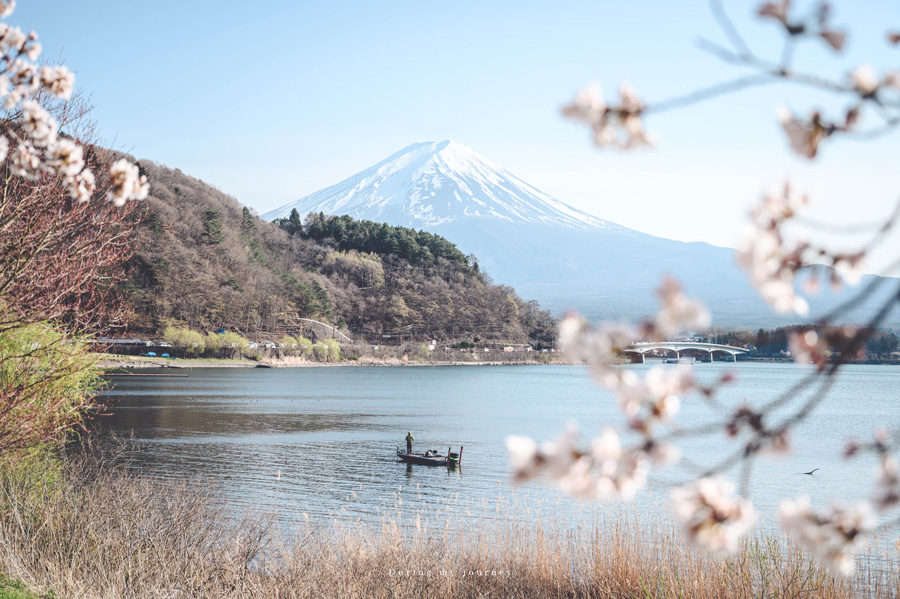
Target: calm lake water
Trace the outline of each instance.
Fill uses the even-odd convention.
[[[325,521],[336,517],[374,521],[388,510],[409,519],[424,514],[434,523],[496,517],[497,512],[533,517],[549,516],[575,522],[585,514],[609,508],[564,497],[548,485],[533,481],[516,488],[510,482],[504,439],[511,434],[526,434],[540,441],[556,438],[573,419],[587,437],[609,424],[624,424],[612,396],[593,385],[585,368],[573,366],[456,366],[263,369],[189,369],[189,378],[115,378],[109,395],[115,402],[104,426],[121,435],[133,434],[146,448],[140,457],[143,471],[160,478],[200,477],[213,483],[238,510],[274,510],[283,521]],[[820,505],[835,497],[850,501],[868,498],[873,488],[875,461],[870,455],[846,462],[840,455],[847,438],[871,439],[875,428],[900,428],[900,367],[848,365],[827,398],[793,436],[794,451],[789,457],[756,460],[749,494],[762,513],[764,526],[772,523],[778,499],[804,494]],[[721,363],[693,365],[697,378],[711,382],[730,370],[737,377],[718,397],[726,405],[769,402],[810,370],[789,364]],[[406,465],[397,461],[394,448],[403,446],[407,431],[413,431],[416,451],[465,447],[460,471]],[[668,485],[692,479],[696,471],[683,465],[651,473],[651,484],[629,508],[663,513]],[[722,432],[681,443],[686,457],[703,467],[715,463],[737,448]],[[684,428],[708,422],[713,415],[699,396],[684,397],[678,420]],[[788,415],[796,403],[784,403],[778,414]],[[819,467],[814,477],[799,474]],[[649,365],[624,366],[642,371]]]

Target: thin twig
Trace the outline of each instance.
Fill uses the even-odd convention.
[[[657,113],[697,103],[724,95],[741,91],[750,87],[763,85],[775,82],[777,79],[767,73],[763,75],[752,75],[743,77],[730,81],[717,84],[683,95],[653,103],[644,109],[644,113]]]
[[[737,52],[741,55],[752,56],[753,54],[726,12],[720,0],[710,0],[710,9],[715,19],[734,47]]]

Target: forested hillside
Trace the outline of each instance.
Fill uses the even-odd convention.
[[[157,335],[167,326],[184,326],[200,331],[227,329],[252,337],[274,338],[302,329],[305,317],[335,325],[355,339],[381,340],[383,334],[405,339],[438,339],[444,341],[493,341],[511,343],[549,343],[553,338],[554,319],[533,302],[524,302],[511,287],[492,284],[473,258],[465,256],[450,241],[430,233],[345,218],[311,215],[303,221],[296,214],[278,224],[264,222],[227,194],[180,171],[142,161],[141,169],[151,183],[150,195],[136,213],[140,223],[138,249],[129,264],[130,277],[127,288],[135,309],[134,330]]]

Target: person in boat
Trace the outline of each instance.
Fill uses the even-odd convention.
[[[412,435],[409,431],[406,437],[407,451],[408,454],[412,453],[412,442],[414,441],[414,437]]]

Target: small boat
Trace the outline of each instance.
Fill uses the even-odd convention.
[[[671,364],[691,364],[691,365],[696,363],[696,357],[681,357],[677,358],[667,358],[664,363]]]
[[[448,447],[448,455],[444,456],[438,454],[434,451],[428,451],[424,453],[408,453],[398,448],[396,451],[397,457],[402,461],[406,463],[433,466],[446,466],[451,468],[455,468],[460,464],[462,448],[461,446],[460,453],[450,452]]]

